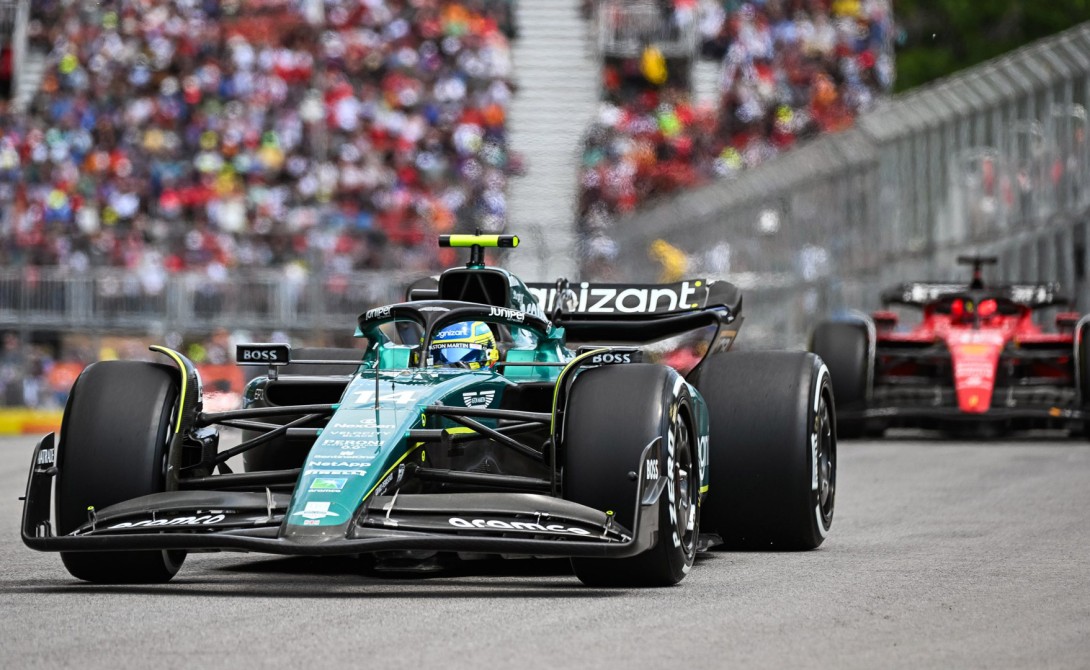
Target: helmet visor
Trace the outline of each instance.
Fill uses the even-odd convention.
[[[451,365],[455,364],[484,363],[488,361],[488,351],[480,345],[465,343],[458,343],[450,345],[433,345],[431,349],[432,365]]]

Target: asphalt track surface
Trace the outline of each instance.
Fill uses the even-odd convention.
[[[836,515],[831,536],[819,550],[806,553],[713,552],[702,556],[692,574],[675,588],[651,590],[598,590],[580,586],[561,561],[500,561],[469,564],[459,571],[423,579],[395,579],[365,572],[351,559],[304,560],[241,554],[193,554],[171,584],[143,587],[99,587],[70,579],[57,556],[30,551],[18,539],[20,505],[33,439],[0,438],[0,668],[257,668],[261,667],[496,668],[827,667],[1090,668],[1090,444],[1046,437],[983,443],[938,441],[910,435],[899,439],[841,443]]]

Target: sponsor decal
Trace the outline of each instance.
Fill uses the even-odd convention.
[[[320,521],[318,520],[310,519],[306,519],[303,521],[303,525],[308,526],[316,526],[320,525]]]
[[[462,322],[464,323],[453,324],[443,329],[436,335],[436,339],[445,338],[468,338],[470,335],[468,323]]]
[[[484,391],[467,392],[462,395],[464,404],[467,408],[476,407],[490,407],[495,395],[495,390],[486,390]]]
[[[646,466],[645,479],[648,481],[654,481],[658,479],[660,475],[659,472],[659,463],[657,459],[650,459],[645,462]]]
[[[370,467],[371,463],[370,461],[353,460],[348,460],[344,461],[312,461],[308,462],[307,467],[338,467],[353,468]]]
[[[391,306],[384,306],[382,307],[376,308],[369,310],[365,313],[365,320],[370,320],[378,318],[385,318],[390,316],[391,312]]]
[[[165,519],[154,519],[135,522],[125,522],[108,527],[112,529],[144,527],[175,526],[200,525],[213,525],[223,521],[226,517],[222,514],[209,515],[176,517]]]
[[[450,311],[449,308],[443,307],[433,306],[419,307],[417,311],[426,312],[445,312]]]
[[[287,345],[273,344],[243,344],[236,347],[236,362],[242,364],[286,364],[290,362],[290,349]]]
[[[336,422],[326,427],[327,432],[330,428],[345,429],[372,428],[381,430],[386,429],[392,429],[396,426],[392,424],[380,424],[374,423],[374,419],[365,419],[358,423],[344,423]]]
[[[344,478],[317,478],[310,483],[309,492],[332,492],[341,491],[348,480]]]
[[[459,528],[506,531],[549,532],[584,536],[591,535],[591,531],[576,527],[567,527],[560,524],[545,524],[517,521],[505,521],[497,519],[475,519],[469,520],[457,517],[448,518],[448,523],[452,526]]]
[[[330,517],[339,517],[340,515],[334,512],[328,511],[331,503],[327,501],[311,501],[306,503],[304,510],[292,514],[292,516],[301,516],[305,519],[314,520],[318,520]],[[307,524],[311,526],[317,524]]]
[[[378,400],[380,403],[401,405],[413,403],[416,398],[418,392],[413,390],[407,390],[378,395]],[[375,393],[374,389],[366,389],[358,392],[354,401],[356,404],[365,405],[374,403]]]
[[[375,439],[370,439],[366,440],[360,439],[344,439],[328,438],[323,440],[324,445],[332,448],[345,449],[360,449],[373,448],[379,446],[381,442]]]
[[[55,462],[55,449],[44,449],[39,451],[36,462],[37,466],[44,466],[53,465]]]
[[[496,317],[520,323],[524,322],[526,317],[525,312],[514,309],[499,307],[490,307],[489,317]]]
[[[352,430],[335,429],[331,430],[328,429],[322,432],[324,435],[333,436],[337,438],[356,439],[373,439],[377,438],[376,431],[372,429]]]
[[[635,314],[698,309],[706,295],[706,282],[701,279],[664,285],[641,285],[635,286],[613,285],[596,285],[585,282],[578,284],[577,301],[573,311],[577,313],[598,313],[602,314],[623,313]],[[556,298],[555,286],[536,285],[528,288],[540,304],[552,306]]]
[[[595,355],[591,357],[591,364],[619,364],[639,362],[642,357],[638,353],[632,352],[609,352]]]
[[[338,475],[363,476],[367,474],[367,470],[351,469],[306,469],[303,474],[306,476],[315,475]]]

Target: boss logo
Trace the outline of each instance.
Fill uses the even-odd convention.
[[[622,350],[602,353],[591,356],[590,362],[593,364],[617,364],[638,363],[642,361],[642,352],[638,350]]]
[[[599,354],[592,357],[591,362],[595,364],[632,363],[632,354],[628,353],[621,354],[609,353]]]
[[[242,358],[246,361],[278,361],[278,352],[269,350],[247,350],[242,352]]]
[[[526,316],[524,312],[508,308],[490,307],[489,317],[496,317],[521,323],[525,321]]]
[[[241,364],[258,364],[285,365],[290,362],[290,349],[287,345],[277,344],[273,345],[255,344],[246,344],[237,346],[236,353],[236,361]]]

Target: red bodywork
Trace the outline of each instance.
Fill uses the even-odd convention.
[[[1001,355],[1009,345],[1016,352],[1020,349],[1035,350],[1044,347],[1073,351],[1074,328],[1060,332],[1045,332],[1033,320],[1030,308],[999,297],[984,297],[978,301],[966,296],[939,299],[924,307],[924,315],[920,324],[906,332],[894,332],[895,315],[888,311],[877,312],[873,315],[877,328],[877,347],[880,354],[884,343],[944,344],[951,358],[952,373],[958,408],[965,413],[985,414],[991,407]],[[1060,384],[1066,376],[1063,371],[1070,363],[1070,355],[1060,357],[1031,366],[1030,375],[1043,378],[1054,377]],[[1071,323],[1070,314],[1064,313],[1056,320]],[[895,367],[887,372],[896,375]],[[903,369],[911,374],[913,370]]]

